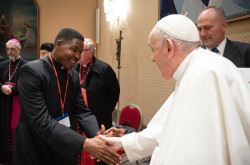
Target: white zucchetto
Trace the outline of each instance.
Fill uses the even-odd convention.
[[[185,16],[180,14],[172,14],[162,18],[162,19],[157,22],[157,26],[164,32],[169,35],[173,37],[181,40],[186,41],[194,42],[199,41],[199,34],[196,25],[193,23],[194,22]]]

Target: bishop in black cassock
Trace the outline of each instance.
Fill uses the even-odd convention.
[[[27,61],[23,59],[20,55],[21,47],[20,42],[14,39],[7,41],[6,47],[7,53],[10,59],[4,61],[0,63],[0,120],[0,164],[10,164],[12,157],[12,147],[15,130],[18,120],[20,108],[19,105],[19,96],[16,83],[17,84],[19,77],[19,70]],[[5,89],[7,85],[11,85],[10,92]]]

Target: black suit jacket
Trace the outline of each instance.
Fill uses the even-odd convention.
[[[0,54],[0,62],[4,61],[5,60]]]
[[[62,115],[60,99],[58,90],[57,81],[49,56],[42,59],[33,61],[26,64],[21,68],[19,77],[18,88],[20,99],[20,112],[19,121],[16,129],[16,133],[14,138],[13,157],[13,164],[18,165],[43,165],[58,164],[63,165],[76,164],[77,153],[80,151],[85,139],[84,137],[73,130],[61,124],[55,120]],[[69,77],[67,93],[64,109],[64,114],[69,113],[71,124],[74,118],[75,119],[88,137],[94,137],[99,130],[97,121],[95,117],[89,109],[87,109],[83,99],[79,83],[79,77],[77,73],[73,68],[69,72]],[[64,98],[65,88],[67,80],[67,69],[61,69],[60,64],[54,62],[60,85],[62,98]]]
[[[231,61],[238,67],[250,67],[250,44],[241,42],[233,41],[227,39],[227,41],[224,52],[223,56]],[[202,44],[201,47],[205,48],[204,44],[203,46]]]
[[[223,56],[227,58],[233,62],[237,67],[250,67],[250,44],[244,43],[242,42],[232,41],[228,39],[227,40],[227,41]]]

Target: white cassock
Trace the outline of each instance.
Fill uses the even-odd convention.
[[[175,90],[167,100],[149,123],[147,128],[139,133],[133,133],[122,137],[122,144],[130,161],[133,161],[148,156],[152,154],[151,165],[250,165],[250,86],[244,77],[238,70],[235,65],[225,58],[201,48],[197,48],[190,53],[183,61],[174,74],[176,82]]]

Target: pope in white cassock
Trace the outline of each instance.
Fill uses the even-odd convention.
[[[185,16],[176,14],[167,16],[163,18],[158,22],[149,35],[148,44],[152,50],[152,61],[157,64],[164,78],[168,80],[174,78],[176,82],[174,91],[149,123],[146,129],[138,133],[133,133],[126,135],[121,138],[111,138],[99,136],[104,140],[112,147],[116,150],[124,149],[130,161],[138,160],[144,157],[152,155],[151,164],[154,165],[250,165],[250,86],[242,74],[237,69],[235,65],[224,57],[219,56],[211,51],[200,48],[199,35],[195,24]]]

